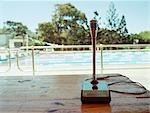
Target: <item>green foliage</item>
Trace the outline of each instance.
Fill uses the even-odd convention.
[[[141,32],[138,34],[132,34],[130,35],[130,39],[132,39],[133,43],[136,41],[136,43],[145,44],[150,44],[150,31],[143,31],[145,32]]]
[[[38,29],[38,33],[39,31],[40,35],[44,37],[46,42],[52,43],[63,44],[89,44],[89,39],[86,38],[87,34],[88,33],[89,33],[87,29],[88,27],[87,23],[87,19],[84,13],[83,13],[70,3],[65,3],[67,4],[58,4],[56,5],[56,9],[54,14],[52,18],[52,22],[48,22],[39,24]]]
[[[6,28],[6,30],[11,33],[15,33],[15,36],[23,36],[24,37],[27,33],[28,28],[20,22],[8,21],[5,22]]]
[[[111,2],[109,8],[109,10],[107,12],[107,21],[106,28],[103,28],[99,27],[98,32],[97,39],[97,43],[100,44],[116,44],[129,43],[133,42],[130,39],[129,34],[128,36],[128,31],[126,27],[126,22],[124,14],[120,20],[117,13],[117,11],[113,2]],[[100,15],[96,12],[98,11],[94,12],[95,16],[95,18],[98,22],[99,20],[97,20],[97,17]],[[100,17],[98,18],[100,19]]]
[[[38,24],[38,28],[36,32],[36,33],[29,31],[27,27],[20,22],[8,21],[5,22],[5,26],[1,29],[0,28],[0,33],[8,33],[12,34],[15,38],[20,38],[22,37],[23,39],[28,36],[29,40],[29,45],[44,45],[45,42],[56,44],[75,45],[81,44],[87,45],[91,44],[91,38],[89,26],[88,24],[86,14],[81,11],[71,4],[70,3],[66,3],[64,4],[56,4],[55,11],[53,15],[52,16],[52,21],[40,23]],[[98,27],[97,44],[131,44],[135,42],[135,41],[139,43],[150,43],[150,31],[145,31],[138,34],[130,34],[129,36],[128,31],[126,25],[126,20],[124,14],[120,19],[117,13],[117,11],[113,2],[111,2],[109,8],[107,12],[107,20],[106,27],[103,28],[99,25],[101,17],[99,16],[99,12],[96,11],[92,13],[94,13],[94,17],[97,21],[99,26]]]
[[[73,4],[67,3],[65,4],[57,4],[56,7],[56,11],[54,15],[54,17],[57,17],[60,21],[61,22],[66,22],[66,20],[69,21],[69,19],[72,23],[72,21],[76,23],[83,24],[87,22],[87,20],[85,14],[83,13],[72,5]],[[55,21],[54,19],[53,21]]]
[[[67,40],[63,39],[65,38],[59,35],[58,34],[57,28],[50,22],[46,22],[44,23],[40,23],[38,26],[37,33],[38,31],[39,35],[38,38],[42,38],[43,37],[44,38],[43,41],[51,43],[55,43],[60,44],[66,41]]]
[[[119,21],[118,14],[117,14],[115,6],[113,2],[111,2],[109,6],[109,10],[107,12],[107,28],[110,30],[115,30],[116,31],[117,30],[119,25]]]
[[[106,27],[107,29],[117,31],[120,35],[125,36],[129,35],[128,34],[128,30],[127,30],[125,17],[123,14],[120,20],[118,16],[119,15],[115,12],[117,11],[113,2],[111,2],[109,8],[109,10],[107,12],[107,26]]]
[[[120,21],[117,31],[120,35],[125,37],[128,36],[128,31],[126,27],[126,23],[125,16],[123,15]]]
[[[131,43],[131,42],[129,37],[125,37],[118,33],[117,31],[113,30],[104,29],[100,29],[98,32],[97,39],[97,43],[100,44],[118,44],[127,43]]]
[[[25,41],[24,40],[25,40],[25,36],[27,33],[28,28],[20,22],[8,21],[5,22],[6,28],[6,32],[8,32],[12,34],[13,34],[14,37],[18,36],[22,36],[23,39],[23,45],[25,45]]]
[[[3,32],[3,29],[0,28],[0,34],[4,33]]]
[[[85,38],[86,33],[86,29],[84,28],[87,28],[87,19],[84,13],[83,13],[72,5],[73,4],[67,3],[65,4],[57,4],[56,7],[56,13],[54,14],[52,22],[53,22],[58,31],[58,35],[59,34],[62,36],[64,36],[64,35],[61,34],[65,34],[65,37],[63,38],[65,38],[67,42],[66,44],[85,44],[82,40],[84,36]]]
[[[40,37],[43,36],[45,38],[43,39],[50,38],[48,39],[53,41],[55,39],[53,39],[55,31],[54,33],[54,29],[51,23],[50,22],[46,22],[44,23],[40,23],[38,26],[38,31],[37,29],[38,33],[42,36],[38,36]]]
[[[139,35],[142,39],[149,41],[150,41],[150,31],[143,31],[145,32],[140,32]]]

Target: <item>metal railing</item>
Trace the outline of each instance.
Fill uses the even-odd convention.
[[[9,63],[8,64],[8,68],[6,70],[2,70],[0,71],[1,73],[8,72],[11,68],[11,53],[10,49],[8,49],[3,52],[9,56],[4,56],[6,57],[5,60],[9,62],[6,63],[5,64]]]
[[[34,76],[36,71],[35,66],[35,52],[39,52],[38,51],[42,52],[45,51],[43,52],[54,53],[59,53],[57,52],[62,53],[60,52],[64,53],[84,51],[84,52],[87,51],[92,51],[92,46],[90,45],[59,45],[55,46],[35,46],[25,47],[21,47],[18,49],[16,49],[16,56],[17,66],[20,71],[26,71],[20,67],[19,63],[20,59],[19,55],[20,51],[28,52],[26,54],[31,56],[32,72],[32,73]],[[97,45],[96,48],[97,51],[100,51],[101,56],[100,61],[101,59],[100,69],[102,74],[104,69],[103,55],[104,51],[104,50],[108,50],[109,52],[108,48],[114,49],[114,48],[118,50],[127,50],[125,49],[129,50],[130,48],[135,49],[146,48],[146,47],[150,49],[150,44],[125,44],[109,45],[104,45],[100,44],[102,45]],[[11,67],[11,61],[9,61],[9,70],[6,71],[9,71]],[[9,58],[10,60],[10,55],[11,49],[9,51]]]

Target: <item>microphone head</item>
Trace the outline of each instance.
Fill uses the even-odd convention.
[[[90,29],[92,38],[96,38],[97,34],[97,21],[95,20],[91,20],[90,23]]]

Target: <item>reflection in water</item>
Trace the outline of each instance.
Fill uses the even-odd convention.
[[[84,113],[111,113],[111,105],[109,104],[81,104],[81,112]]]

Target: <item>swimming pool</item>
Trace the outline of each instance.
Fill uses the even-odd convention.
[[[69,52],[67,53],[45,53],[39,54],[35,56],[35,64],[38,65],[48,66],[49,65],[91,65],[92,63],[92,52]],[[136,50],[132,51],[104,51],[103,54],[103,63],[106,64],[141,64],[150,63],[150,50]],[[27,58],[23,60],[22,59],[20,63],[23,65],[31,65],[31,62],[32,64],[31,58]],[[96,54],[96,63],[98,66],[101,62],[101,54],[102,53],[98,52]]]

